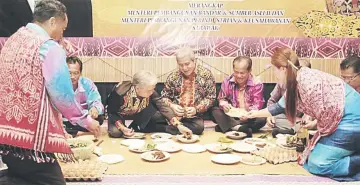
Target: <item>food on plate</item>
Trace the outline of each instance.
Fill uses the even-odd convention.
[[[217,141],[221,143],[233,143],[233,141],[229,139],[228,139],[225,137],[220,137]]]
[[[214,149],[215,151],[219,151],[223,152],[232,151],[232,148],[227,145],[220,144],[219,146],[215,146]]]
[[[88,145],[88,144],[84,142],[78,141],[79,142],[75,142],[71,144],[70,143],[70,148],[74,148],[87,147]]]
[[[264,142],[259,142],[261,143],[256,143],[255,146],[261,148],[263,148],[268,144]]]
[[[154,138],[162,138],[162,136],[160,135],[154,135]]]
[[[159,151],[155,151],[151,153],[151,154],[153,158],[153,159],[157,160],[164,159],[165,158],[165,154],[163,152]]]
[[[140,152],[150,151],[155,149],[156,145],[156,144],[151,143],[147,143],[145,144],[139,148],[135,148],[134,150],[136,150]]]
[[[249,138],[244,141],[249,144],[262,143],[264,142],[264,140],[259,138]]]
[[[297,137],[295,136],[287,136],[286,139],[286,144],[283,144],[283,146],[288,147],[296,147],[297,139]]]
[[[268,137],[269,133],[266,133],[261,135],[257,138],[259,138],[264,139]]]

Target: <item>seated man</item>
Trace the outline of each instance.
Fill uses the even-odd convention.
[[[358,92],[360,93],[360,57],[356,56],[350,56],[343,60],[340,65],[341,73],[341,78],[347,83],[351,86]]]
[[[168,77],[165,83],[165,86],[161,93],[164,101],[170,106],[175,113],[178,120],[182,122],[185,127],[189,129],[195,134],[200,135],[204,130],[204,121],[199,116],[210,108],[215,100],[216,96],[216,90],[215,79],[210,70],[207,69],[196,63],[194,53],[191,48],[181,48],[176,54],[176,58],[179,69],[179,71],[172,72]],[[168,133],[175,134],[179,132],[175,126],[172,126],[171,130],[167,130]]]
[[[171,108],[165,104],[158,93],[154,90],[157,83],[157,78],[155,74],[149,71],[143,70],[134,74],[132,81],[125,81],[116,85],[110,94],[107,100],[108,126],[108,132],[110,137],[117,138],[134,135],[134,131],[145,132],[165,132],[170,125],[158,123],[157,120],[161,113],[168,121],[174,121],[175,115]],[[128,128],[125,124],[125,116],[130,117],[133,121]],[[180,124],[178,128],[182,133],[191,132]],[[170,122],[171,124],[178,125],[179,123]]]
[[[251,73],[252,69],[252,61],[249,57],[243,56],[239,56],[234,59],[233,64],[233,69],[234,73],[229,77],[222,82],[221,89],[219,93],[218,98],[220,108],[215,106],[212,111],[212,114],[214,118],[214,122],[218,124],[214,129],[218,132],[227,132],[231,130],[235,130],[246,133],[248,137],[252,137],[252,133],[257,131],[264,126],[266,122],[266,118],[249,119],[244,116],[237,118],[233,118],[225,114],[225,112],[228,112],[232,107],[245,109],[247,111],[254,110],[258,110],[262,108],[264,104],[263,91],[263,83],[257,82]]]
[[[94,119],[98,121],[100,125],[104,122],[104,107],[101,101],[101,97],[94,83],[89,79],[81,75],[82,71],[82,61],[77,57],[73,56],[66,59],[69,70],[73,88],[77,102],[81,105],[82,108],[88,110],[89,115]],[[78,125],[74,125],[64,118],[63,119],[64,126],[67,133],[75,137],[79,131],[88,132],[88,130]]]
[[[272,117],[268,117],[267,120],[267,125],[268,125],[273,128],[272,134],[274,138],[278,134],[289,134],[294,135],[295,133],[295,128],[297,125],[293,127],[289,120],[288,121],[285,114],[279,114],[279,115]],[[270,95],[272,95],[271,96],[268,101],[267,106],[268,107],[278,102],[283,95],[285,94],[286,90],[286,85],[277,83]],[[308,124],[312,123],[316,123],[317,121],[306,115],[303,115],[303,113],[298,113],[297,116],[297,120],[301,120]],[[309,61],[305,60],[300,60],[300,64],[301,66],[305,66],[309,68],[311,68],[311,64]]]

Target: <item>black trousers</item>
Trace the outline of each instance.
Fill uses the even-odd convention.
[[[266,122],[266,118],[259,118],[249,119],[245,122],[240,121],[238,118],[234,118],[230,117],[224,113],[224,111],[218,107],[213,107],[211,111],[212,111],[213,121],[214,123],[218,124],[218,125],[223,133],[230,131],[232,127],[233,127],[237,125],[241,125],[238,131],[247,133],[251,128],[252,132],[256,132],[260,129],[265,126]]]
[[[26,159],[22,160],[14,156],[14,155],[10,153],[7,155],[2,155],[3,162],[8,165],[8,170],[2,172],[2,176],[0,173],[0,184],[3,185],[7,184],[8,185],[66,185],[64,177],[62,173],[61,168],[57,161],[53,163],[38,163],[30,159],[24,158]]]
[[[69,122],[70,121],[66,121],[64,122],[63,122],[66,132],[74,137],[76,136],[79,131],[86,132],[88,132],[88,130],[78,125],[74,125]],[[94,119],[98,121],[100,125],[102,125],[104,121],[104,115],[99,115],[98,118]]]

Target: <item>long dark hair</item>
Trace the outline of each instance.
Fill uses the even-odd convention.
[[[271,58],[271,63],[278,68],[283,67],[287,68],[286,69],[287,74],[286,79],[286,94],[285,98],[286,102],[286,106],[285,110],[287,118],[290,122],[295,123],[296,120],[297,104],[298,95],[297,86],[298,83],[296,79],[297,75],[297,71],[300,67],[299,61],[297,56],[295,52],[289,48],[284,47],[284,48],[277,48]]]

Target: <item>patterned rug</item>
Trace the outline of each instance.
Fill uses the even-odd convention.
[[[329,184],[338,184],[340,183],[328,178],[313,176],[303,176],[281,175],[241,175],[207,176],[188,176],[166,175],[106,175],[101,182],[68,182],[69,185],[75,184],[76,185],[107,185],[111,184],[142,185],[147,184],[154,185],[174,185],[197,184],[227,185],[254,184],[322,184],[320,185]]]

